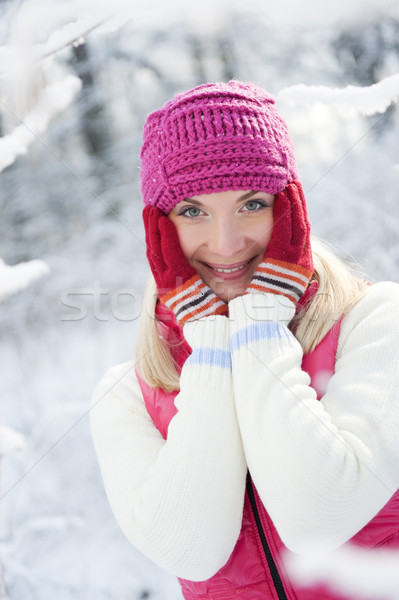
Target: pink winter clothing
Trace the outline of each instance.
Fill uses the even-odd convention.
[[[265,91],[252,84],[235,81],[227,83],[206,84],[179,95],[148,116],[145,125],[140,167],[141,187],[144,204],[156,206],[167,214],[176,204],[190,196],[230,190],[255,190],[273,194],[279,194],[290,181],[299,178],[291,140],[285,123],[276,108],[274,98]]]
[[[281,558],[286,549],[270,517],[264,507],[248,472],[241,532],[234,549],[227,563],[209,580],[196,582],[179,579],[185,600],[203,599],[228,600],[235,598],[246,600],[272,599],[277,600],[348,600],[319,586],[311,589],[300,589],[288,580]],[[397,492],[381,511],[360,531],[349,542],[366,547],[374,547],[384,545],[399,547],[399,536],[397,524],[399,520],[399,496]],[[302,368],[310,374],[312,387],[316,390],[318,399],[323,395],[327,381],[333,375],[340,325],[339,320],[314,350],[303,357]],[[138,378],[148,412],[158,429],[166,440],[169,423],[177,412],[173,402],[178,392],[167,393],[159,389],[152,388]],[[176,362],[182,367],[191,350],[185,341],[181,330],[165,307],[158,303],[157,312],[162,336],[170,343]],[[316,292],[314,286],[309,293]]]

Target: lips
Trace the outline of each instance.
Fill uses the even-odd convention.
[[[239,271],[245,268],[246,265],[245,264],[238,267],[230,268],[219,268],[213,267],[213,270],[220,273],[231,273]]]
[[[235,263],[230,265],[224,264],[216,264],[202,263],[212,274],[212,275],[224,280],[228,280],[237,279],[243,276],[251,267],[254,258],[244,261],[239,262],[241,263]]]

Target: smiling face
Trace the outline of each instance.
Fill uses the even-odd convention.
[[[226,191],[194,196],[177,204],[168,215],[176,226],[182,250],[189,263],[193,266],[202,279],[220,298],[226,302],[244,293],[250,282],[258,264],[262,261],[266,247],[271,237],[273,222],[273,212],[274,196],[265,192],[247,191]]]

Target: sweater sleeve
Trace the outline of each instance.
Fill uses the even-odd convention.
[[[231,351],[236,407],[247,463],[262,500],[286,546],[294,552],[305,552],[309,546],[321,543],[327,549],[333,549],[351,538],[383,507],[399,486],[399,285],[391,283],[381,283],[370,287],[366,295],[342,320],[335,372],[321,401],[317,401],[308,374],[301,369],[302,347],[286,326],[294,314],[294,305],[268,293],[253,299],[249,295],[240,297],[229,303],[232,324]]]
[[[93,395],[91,414],[92,433],[109,502],[121,529],[136,547],[163,568],[182,578],[193,580],[205,580],[220,569],[228,559],[240,532],[245,488],[246,465],[237,420],[233,395],[229,346],[229,323],[225,317],[217,316],[185,325],[184,334],[193,351],[183,367],[181,375],[181,390],[175,401],[178,411],[170,423],[166,442],[162,437],[148,414],[131,362],[110,370],[99,383]]]

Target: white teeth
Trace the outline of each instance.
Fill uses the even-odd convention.
[[[246,265],[245,264],[235,268],[227,269],[213,267],[213,270],[217,272],[224,273],[230,273],[238,271],[243,269]]]

